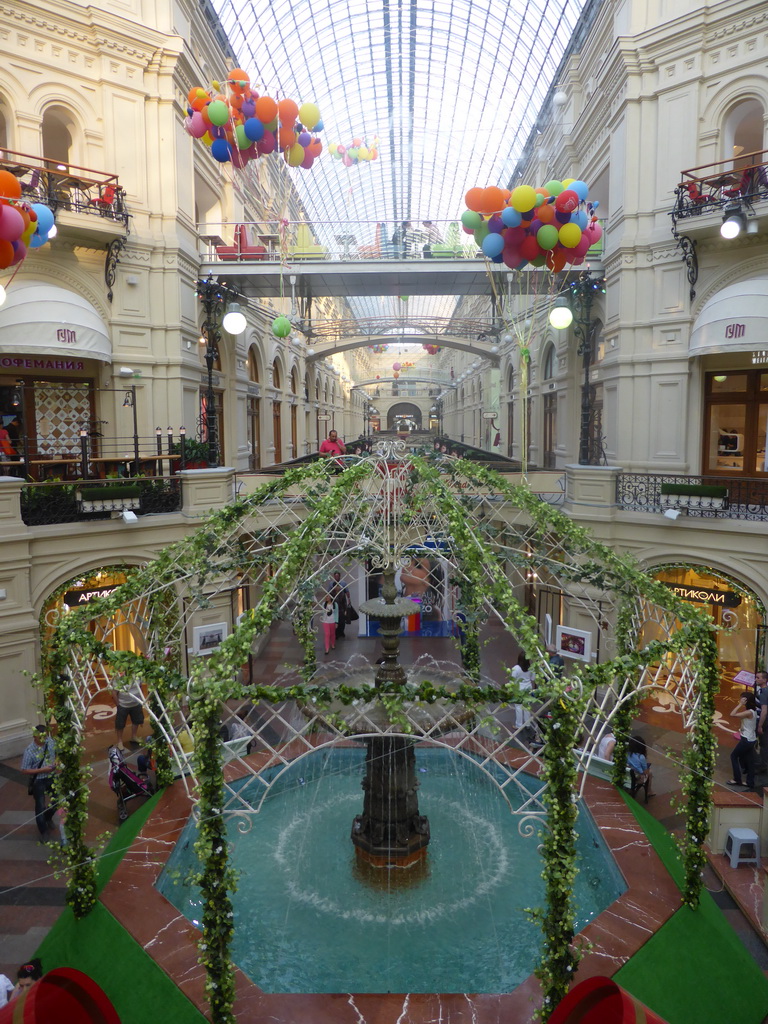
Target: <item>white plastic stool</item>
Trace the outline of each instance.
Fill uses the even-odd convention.
[[[735,869],[741,864],[754,863],[760,865],[760,842],[758,834],[750,828],[731,828],[728,832],[725,844],[725,855],[730,857],[730,866]],[[745,845],[752,846],[754,853],[750,856],[742,854],[742,849]]]

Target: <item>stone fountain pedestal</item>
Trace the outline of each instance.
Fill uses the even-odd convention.
[[[421,859],[430,840],[429,819],[419,813],[414,741],[406,737],[382,734],[367,738],[366,773],[362,786],[365,794],[362,814],[355,817],[350,836],[359,856],[373,867],[407,867]],[[406,674],[398,659],[402,617],[413,612],[413,601],[396,596],[392,571],[385,574],[383,597],[361,603],[361,611],[379,620],[382,643],[382,657],[377,667],[374,685],[383,692],[406,682]]]

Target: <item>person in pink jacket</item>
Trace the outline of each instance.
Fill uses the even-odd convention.
[[[319,454],[326,455],[336,456],[346,454],[346,449],[344,444],[338,437],[337,430],[331,430],[327,438],[321,444],[319,448]]]

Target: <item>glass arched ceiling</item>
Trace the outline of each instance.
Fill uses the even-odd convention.
[[[465,190],[475,185],[507,185],[566,50],[571,46],[582,9],[596,0],[212,0],[225,30],[254,87],[274,97],[318,104],[324,124],[322,142],[348,144],[355,138],[379,138],[379,159],[348,168],[325,152],[310,171],[291,171],[308,213],[315,222],[452,220],[461,215]]]

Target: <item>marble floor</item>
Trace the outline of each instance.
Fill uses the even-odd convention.
[[[47,862],[47,849],[39,845],[25,782],[18,772],[18,758],[0,765],[0,972],[12,976],[18,964],[31,956],[63,907],[63,880],[55,878]],[[372,996],[266,996],[241,975],[238,980],[242,1021],[270,1020],[302,1024],[379,1022],[449,1020],[455,1024],[497,1024],[499,1018],[523,1022],[531,1018],[539,996],[534,978],[507,996],[414,996]],[[108,908],[154,953],[171,958],[165,966],[176,979],[183,976],[193,1002],[202,998],[202,980],[196,965],[193,929],[152,889],[150,876],[157,864],[157,829],[162,828],[165,849],[170,828],[179,828],[189,811],[185,796],[176,786],[164,795],[160,814],[151,819],[142,841],[125,860],[103,895]],[[629,876],[641,869],[643,883],[626,898],[642,900],[645,927],[658,927],[678,904],[664,871],[656,873],[655,855],[619,797],[607,784],[595,779],[589,781],[589,803],[609,842],[622,849],[622,870]],[[768,972],[768,954],[755,920],[761,911],[763,870],[742,867],[736,871],[713,857],[713,871],[704,879],[724,913],[761,968]],[[684,744],[674,715],[652,707],[642,709],[638,724],[652,750],[656,787],[647,809],[673,832],[682,822],[672,803],[681,792],[676,754]],[[633,924],[638,912],[624,913],[621,905],[615,905],[588,926],[596,955],[581,966],[579,977],[605,972],[606,959],[618,966],[648,935]],[[93,836],[117,827],[116,803],[107,783],[106,749],[114,733],[109,705],[89,721],[87,747],[93,766],[90,831]],[[297,665],[302,657],[288,623],[280,623],[253,667],[253,677],[269,683],[288,665]],[[514,665],[517,654],[513,641],[500,630],[489,629],[483,649],[483,669],[496,677],[505,665]],[[405,638],[401,650],[403,664],[411,664],[422,654],[452,658],[452,639]],[[349,635],[337,647],[337,658],[360,652],[375,659],[379,642]],[[153,911],[131,916],[125,893],[139,877]],[[715,782],[722,788],[731,774],[728,756],[732,743],[724,721]],[[157,936],[162,926],[179,939],[162,954]]]

